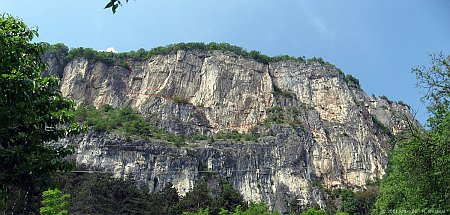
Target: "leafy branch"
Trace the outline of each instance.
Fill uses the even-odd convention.
[[[119,6],[119,5],[121,6],[122,4],[120,0],[110,0],[110,2],[106,4],[105,8],[103,9],[111,8],[111,9],[113,13],[114,14],[115,14],[117,9]],[[130,0],[126,0],[127,3]]]

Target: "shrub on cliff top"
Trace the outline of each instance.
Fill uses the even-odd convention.
[[[188,43],[179,43],[163,46],[156,47],[147,51],[143,49],[139,49],[138,51],[134,51],[118,53],[114,53],[101,51],[97,51],[91,48],[82,48],[82,47],[71,49],[68,54],[67,59],[68,60],[75,58],[83,58],[97,62],[102,62],[111,65],[115,63],[119,66],[118,62],[123,62],[128,59],[139,60],[145,60],[156,55],[162,55],[173,54],[180,50],[195,50],[212,51],[216,50],[224,52],[229,52],[237,55],[256,60],[261,63],[267,64],[271,62],[292,61],[302,62],[304,61],[317,62],[323,65],[335,67],[334,65],[319,58],[314,57],[305,61],[305,57],[295,57],[287,55],[280,55],[272,57],[263,54],[256,50],[248,51],[238,46],[232,45],[228,43],[218,43],[214,42],[208,43],[190,42]],[[52,47],[59,46],[60,44],[50,46]]]
[[[282,55],[271,57],[254,50],[248,51],[243,48],[227,43],[218,43],[212,42],[210,43],[192,42],[186,43],[179,43],[163,46],[156,47],[147,51],[142,48],[136,51],[117,53],[98,51],[91,48],[75,48],[70,50],[66,59],[69,60],[76,58],[84,58],[96,62],[102,62],[110,66],[115,65],[128,69],[128,60],[140,60],[140,61],[148,59],[156,55],[162,55],[175,54],[177,51],[182,50],[188,51],[189,50],[217,51],[228,52],[251,59],[264,64],[268,64],[271,62],[290,61],[303,62],[316,62],[324,66],[330,67],[340,74],[348,84],[349,81],[360,87],[359,80],[351,75],[346,75],[334,65],[326,61],[319,57],[315,57],[305,60],[305,57],[294,57],[287,55]],[[61,46],[61,44],[51,45],[51,49]]]

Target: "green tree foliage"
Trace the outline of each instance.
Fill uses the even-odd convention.
[[[428,110],[433,115],[427,120],[430,130],[424,131],[411,126],[409,132],[403,135],[403,138],[397,142],[391,156],[386,176],[381,183],[380,194],[376,202],[374,212],[375,214],[388,213],[422,214],[439,213],[450,213],[450,113],[449,108],[450,90],[450,66],[449,68],[450,57],[439,54],[431,55],[432,64],[430,68],[420,67],[414,68],[413,71],[417,76],[419,85],[426,89],[428,93],[425,95],[424,99],[429,102]]]
[[[150,132],[150,124],[143,118],[141,114],[135,111],[130,108],[120,108],[116,109],[109,106],[104,106],[98,109],[91,105],[86,106],[79,106],[75,112],[75,118],[78,122],[83,123],[88,126],[92,126],[95,130],[100,131],[117,131],[126,135],[127,136],[137,135],[138,136],[147,136]]]
[[[359,210],[360,214],[370,214],[370,213],[374,206],[377,197],[379,192],[379,181],[375,183],[367,186],[365,190],[356,192],[354,195],[354,197],[358,205]]]
[[[288,124],[293,127],[295,128],[299,128],[304,129],[304,123],[301,117],[305,115],[307,110],[311,108],[306,105],[307,104],[302,104],[298,106],[294,106],[286,107],[276,106],[272,108],[267,111],[268,114],[266,119],[262,122],[266,125],[273,124]]]
[[[208,190],[207,184],[204,180],[195,186],[193,190],[187,193],[186,196],[181,199],[180,202],[173,206],[170,210],[170,214],[180,214],[183,212],[194,212],[198,211],[203,208],[207,208],[211,205],[213,200]]]
[[[424,88],[426,91],[426,95],[422,98],[429,103],[428,110],[433,116],[428,120],[430,128],[434,128],[440,125],[445,119],[448,114],[450,107],[450,55],[446,56],[442,53],[435,54],[431,54],[431,66],[427,68],[425,67],[417,67],[412,70],[416,75],[418,80],[417,86]]]
[[[295,93],[290,92],[286,90],[284,90],[275,85],[273,85],[273,87],[275,95],[277,95],[288,98],[295,98]]]
[[[256,133],[252,133],[242,134],[235,130],[230,130],[232,131],[219,131],[215,136],[216,139],[230,139],[234,140],[253,141],[257,141],[257,140],[259,137],[260,136]]]
[[[309,209],[305,212],[301,213],[301,215],[326,215],[326,212],[318,209],[311,208]]]
[[[106,132],[114,132],[123,135],[127,138],[144,139],[152,138],[165,140],[179,146],[183,145],[187,141],[192,140],[203,140],[207,138],[201,135],[185,136],[181,136],[176,134],[170,133],[158,128],[154,125],[144,119],[142,115],[136,111],[130,108],[113,108],[110,106],[105,106],[97,108],[92,105],[85,106],[79,106],[75,113],[75,119],[82,124],[92,127],[95,131]]]
[[[116,12],[118,7],[122,5],[121,1],[119,0],[111,0],[106,4],[104,9],[106,9],[111,8],[111,9],[114,15]],[[127,3],[130,0],[126,0]]]
[[[304,57],[295,57],[286,55],[282,55],[271,57],[254,50],[248,51],[240,47],[223,42],[219,43],[213,42],[209,43],[193,42],[187,43],[178,43],[165,46],[156,47],[148,51],[141,48],[137,51],[117,53],[98,51],[91,48],[82,48],[82,47],[71,49],[68,53],[66,60],[70,60],[76,58],[82,58],[90,60],[93,62],[102,62],[110,66],[114,65],[129,69],[128,60],[138,60],[140,61],[150,59],[152,56],[174,54],[180,50],[185,50],[218,51],[232,53],[264,64],[268,64],[274,62],[286,61],[303,62],[311,63],[312,62],[318,63],[331,69],[336,71],[347,83],[352,83],[360,87],[359,80],[351,75],[347,75],[334,65],[320,58],[314,57],[306,60]],[[285,92],[286,97],[292,97],[292,93]],[[114,5],[120,5],[117,0],[111,0],[111,2],[115,2]]]
[[[69,48],[64,44],[62,43],[59,43],[51,45],[45,44],[46,48],[45,52],[50,54],[52,55],[56,55],[56,56],[60,55],[64,55],[65,56],[69,52]]]
[[[68,211],[70,195],[62,193],[58,188],[54,188],[56,189],[49,189],[46,191],[44,191],[42,197],[43,197],[42,204],[43,205],[40,209],[40,213],[43,215],[67,215]]]
[[[118,179],[112,178],[110,174],[100,173],[67,173],[56,178],[57,186],[62,187],[64,192],[71,195],[69,211],[70,214],[143,214],[158,215],[163,214],[176,215],[185,213],[190,214],[203,213],[218,214],[221,209],[233,211],[237,206],[243,205],[243,209],[247,208],[242,196],[228,183],[224,181],[220,183],[219,189],[208,188],[207,183],[203,182],[198,183],[193,189],[180,199],[176,190],[171,184],[166,185],[160,192],[155,192],[148,194],[148,189],[145,187],[137,187],[136,182],[129,177],[125,179]]]
[[[261,63],[267,64],[271,62],[289,61],[302,62],[306,61],[309,62],[317,62],[325,66],[328,66],[334,68],[342,73],[343,77],[346,78],[345,74],[330,63],[325,61],[321,58],[313,58],[306,60],[302,57],[294,57],[286,55],[270,57],[254,50],[248,51],[242,48],[225,42],[221,43],[211,42],[212,43],[190,42],[188,43],[178,43],[165,46],[156,47],[150,50],[139,49],[138,51],[134,51],[118,53],[114,53],[101,51],[97,51],[91,48],[82,48],[82,47],[71,49],[68,54],[67,59],[68,60],[75,58],[83,58],[97,62],[102,62],[108,65],[118,65],[127,68],[125,65],[126,60],[145,60],[157,55],[163,55],[174,54],[180,50],[185,50],[218,51],[232,53],[246,58],[253,59]]]
[[[353,76],[349,74],[348,74],[344,76],[344,80],[348,83],[350,82],[360,87],[360,84],[359,79],[358,79]]]
[[[218,212],[218,211],[223,209],[231,211],[239,206],[242,207],[247,208],[247,204],[246,204],[242,195],[235,189],[228,182],[222,181],[221,186],[219,193],[213,202],[213,212]]]
[[[376,127],[382,131],[384,133],[390,136],[392,136],[392,134],[391,129],[382,123],[375,115],[371,115],[372,119],[372,121]]]
[[[220,182],[220,189],[216,190],[217,189],[208,188],[207,182],[202,181],[195,186],[192,191],[188,192],[179,202],[170,208],[169,214],[180,214],[183,212],[190,212],[194,213],[199,212],[204,209],[208,209],[208,213],[213,214],[218,214],[222,210],[228,210],[233,211],[236,207],[243,208],[247,208],[242,195],[233,188],[228,182],[224,181]],[[203,210],[203,214],[205,211]]]
[[[70,173],[58,177],[58,186],[63,187],[63,191],[71,195],[69,211],[70,214],[152,214],[156,215],[163,214],[168,214],[168,208],[172,205],[179,201],[177,191],[169,185],[160,192],[148,194],[148,190],[144,187],[137,187],[136,182],[129,177],[125,179],[118,179],[112,178],[110,174],[100,173],[90,173],[78,174]]]
[[[354,215],[361,215],[358,205],[358,202],[353,191],[348,189],[335,189],[337,190],[333,190],[333,194],[340,199],[339,209],[339,211]]]
[[[209,214],[209,209],[207,208],[205,209],[201,209],[196,212],[183,212],[182,215],[209,215],[210,213]]]
[[[78,47],[80,48],[75,48],[70,50],[66,58],[67,60],[71,60],[75,58],[82,58],[93,61],[94,62],[100,62],[104,63],[108,65],[114,65],[115,60],[117,59],[115,54],[111,52],[99,51],[95,50],[91,48],[86,48]]]
[[[405,106],[410,110],[411,110],[411,106],[400,100],[401,101],[397,101],[397,104],[404,106]]]
[[[245,209],[240,206],[237,206],[234,211],[235,212],[229,212],[228,210],[222,209],[220,213],[220,215],[279,215],[280,213],[276,211],[271,211],[267,205],[261,202],[260,203],[250,202],[248,207],[249,208]]]
[[[66,170],[70,167],[69,163],[63,160],[66,156],[72,154],[73,150],[69,148],[50,145],[46,143],[79,132],[82,128],[77,124],[72,124],[74,103],[62,96],[58,89],[58,79],[53,77],[40,77],[45,66],[41,59],[44,49],[43,45],[38,43],[31,43],[34,37],[38,35],[37,30],[28,28],[21,20],[3,13],[0,17],[0,132],[0,207],[5,211],[11,210],[14,205],[18,208],[26,208],[26,198],[34,188],[44,187],[48,177],[57,171]]]

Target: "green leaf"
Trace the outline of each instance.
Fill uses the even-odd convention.
[[[113,0],[107,4],[104,9],[109,8],[113,6],[114,6],[115,1]]]
[[[113,5],[112,9],[113,13],[114,14],[115,14],[117,7],[118,9],[118,4],[114,4],[116,5]]]

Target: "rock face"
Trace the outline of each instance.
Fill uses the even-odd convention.
[[[47,58],[52,74],[60,74],[62,94],[74,100],[79,104],[110,105],[114,107],[131,107],[139,111],[148,119],[158,121],[158,126],[168,131],[184,135],[200,134],[208,135],[225,130],[235,130],[244,133],[256,126],[263,133],[270,133],[256,142],[216,141],[212,143],[201,142],[178,148],[166,142],[157,140],[141,141],[126,141],[122,138],[111,134],[92,133],[65,141],[78,145],[77,162],[111,171],[118,177],[131,173],[151,190],[159,190],[170,181],[182,195],[192,187],[199,178],[214,174],[231,182],[248,200],[263,201],[282,211],[289,210],[289,202],[296,201],[304,206],[318,205],[325,207],[325,196],[315,185],[319,184],[327,188],[343,186],[362,187],[367,183],[383,176],[387,163],[389,133],[395,134],[406,128],[407,120],[415,122],[407,107],[384,99],[367,96],[359,86],[343,77],[335,67],[314,61],[282,61],[265,64],[231,53],[218,51],[180,50],[173,54],[157,55],[145,61],[127,61],[125,67],[113,66],[80,58],[73,59],[64,64],[51,57]],[[269,116],[269,110],[275,107],[288,111],[290,107],[302,107],[298,116],[301,120],[302,128],[285,124],[260,127],[261,123]]]

